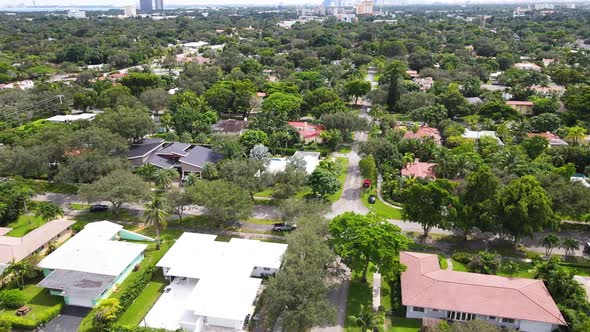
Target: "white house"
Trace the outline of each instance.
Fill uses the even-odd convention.
[[[50,122],[61,123],[66,123],[80,121],[89,121],[93,120],[96,116],[98,114],[88,113],[84,113],[80,114],[58,115],[45,119]]]
[[[505,277],[447,270],[441,270],[437,255],[411,252],[401,252],[400,257],[401,262],[408,268],[401,275],[401,283],[402,303],[406,308],[406,318],[430,318],[457,321],[480,319],[505,328],[528,332],[550,332],[561,326],[567,325],[560,311],[547,290],[542,280]]]
[[[41,261],[38,265],[43,271],[45,277],[37,286],[49,289],[51,294],[64,297],[64,304],[85,307],[94,307],[101,300],[109,296],[115,287],[123,281],[143,259],[143,253],[147,245],[119,240],[148,241],[154,241],[153,239],[123,229],[123,226],[107,221],[88,223],[81,231]]]
[[[462,137],[465,139],[473,140],[477,141],[483,137],[491,137],[497,140],[498,144],[501,146],[505,145],[504,144],[501,139],[497,136],[495,131],[473,131],[469,129],[465,129],[464,134],[463,132]]]
[[[253,313],[255,303],[261,282],[260,277],[273,274],[280,268],[287,245],[260,241],[233,238],[228,242],[216,241],[216,235],[188,233],[182,235],[158,263],[157,266],[162,268],[164,275],[171,283],[146,316],[142,324],[149,327],[170,330],[185,329],[191,331],[242,331],[246,316]]]

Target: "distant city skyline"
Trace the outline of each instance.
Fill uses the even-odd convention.
[[[140,8],[140,0],[84,0],[80,1],[72,0],[0,0],[0,8],[15,7],[32,7],[33,5],[46,7],[50,6],[61,7],[85,7],[89,6],[118,8],[123,6],[134,5]],[[323,0],[306,0],[303,2],[299,0],[169,0],[164,3],[165,8],[173,8],[179,6],[229,6],[233,5],[244,6],[275,6],[280,4],[287,5],[318,5],[329,1]],[[547,1],[539,0],[436,0],[385,0],[384,5],[393,5],[402,3],[407,5],[416,4],[472,4],[495,3],[503,4],[532,3],[570,3],[575,2],[579,3],[586,2],[590,0],[549,0]],[[355,0],[343,0],[343,4],[351,5],[360,1]],[[158,5],[162,0],[155,0]],[[158,6],[152,5],[155,10]],[[328,2],[335,2],[337,1],[331,0]]]

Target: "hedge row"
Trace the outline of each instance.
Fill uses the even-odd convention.
[[[58,316],[62,309],[62,304],[57,304],[45,310],[35,314],[28,317],[20,317],[16,316],[6,315],[0,317],[0,326],[9,326],[13,329],[22,330],[32,330],[41,324],[45,324],[50,321],[54,318]]]
[[[150,266],[143,271],[138,274],[135,279],[125,291],[120,294],[119,298],[120,304],[122,308],[128,308],[141,293],[147,285],[151,280],[156,268],[155,266]]]

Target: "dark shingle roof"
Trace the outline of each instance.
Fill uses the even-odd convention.
[[[181,156],[186,156],[188,153],[188,149],[190,148],[191,144],[187,143],[174,142],[167,145],[161,150],[157,152],[160,155],[166,154],[170,155],[171,154],[175,154]]]
[[[157,154],[153,154],[155,155],[151,155],[147,161],[147,163],[151,164],[160,168],[167,169],[174,167],[176,163],[173,158],[168,158],[161,156]]]
[[[45,288],[62,290],[64,296],[72,296],[90,298],[98,298],[106,288],[115,280],[116,276],[66,270],[55,270],[39,283],[38,286]]]
[[[141,143],[135,144],[132,145],[128,152],[128,159],[132,159],[144,156],[158,148],[164,144],[164,140],[159,138],[155,139],[143,139]]]
[[[207,162],[212,163],[216,163],[224,157],[222,155],[210,149],[200,146],[196,146],[190,150],[188,155],[178,160],[182,163],[186,163],[198,167],[203,167]]]

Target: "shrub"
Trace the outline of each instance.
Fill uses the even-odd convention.
[[[152,276],[156,268],[152,266],[150,266],[140,273],[136,277],[127,289],[123,292],[119,298],[121,307],[126,308],[130,306],[133,302],[141,293],[145,288],[152,278]]]
[[[477,254],[472,256],[468,264],[468,268],[470,272],[480,273],[485,274],[496,274],[501,265],[501,256],[497,254],[489,252],[482,251]]]
[[[60,313],[62,308],[62,304],[58,304],[46,310],[39,312],[37,312],[33,315],[22,317],[7,315],[2,316],[0,319],[0,332],[4,326],[11,326],[12,329],[19,330],[32,330],[41,324],[45,324],[54,318]]]
[[[462,252],[457,252],[452,255],[452,259],[460,263],[465,264],[469,264],[471,260],[473,255],[468,253]]]
[[[0,293],[0,301],[7,307],[11,309],[16,309],[22,306],[26,303],[26,298],[22,291],[17,289],[10,290],[6,290]]]

